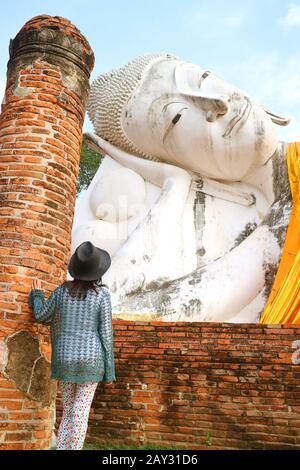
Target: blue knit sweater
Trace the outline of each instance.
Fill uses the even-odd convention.
[[[85,299],[71,296],[66,286],[60,285],[51,294],[46,302],[43,291],[39,289],[32,289],[29,294],[28,304],[33,309],[36,322],[50,324],[52,352],[51,357],[51,379],[76,383],[83,383],[93,381],[116,381],[115,375],[111,300],[109,291],[104,287],[97,287],[97,292],[89,289]]]

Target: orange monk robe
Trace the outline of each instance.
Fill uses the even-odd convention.
[[[285,323],[292,324],[300,324],[300,143],[291,143],[288,147],[287,160],[289,179],[293,203],[293,207],[284,245],[281,259],[272,289],[267,303],[261,318],[260,323],[271,324],[281,324]]]

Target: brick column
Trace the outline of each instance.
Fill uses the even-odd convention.
[[[76,186],[79,168],[82,127],[89,88],[89,78],[94,62],[93,53],[87,41],[76,27],[64,18],[43,15],[34,18],[27,22],[10,44],[10,58],[8,65],[6,90],[0,117],[0,449],[48,449],[51,444],[56,383],[50,380],[50,349],[49,328],[34,322],[32,313],[27,303],[33,278],[40,278],[47,299],[52,290],[65,280],[71,245],[71,232],[76,194]]]

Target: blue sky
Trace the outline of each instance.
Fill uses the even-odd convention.
[[[6,78],[9,39],[14,37],[27,20],[39,14],[59,15],[70,19],[88,39],[95,53],[96,61],[92,78],[112,68],[120,66],[138,55],[150,52],[170,52],[184,59],[208,68],[219,76],[245,90],[254,98],[274,111],[293,118],[291,124],[285,128],[276,127],[280,138],[289,141],[300,140],[300,53],[299,49],[300,29],[300,0],[292,2],[284,0],[125,0],[68,0],[52,1],[14,0],[9,2],[1,2],[0,30],[1,43],[0,66],[0,94],[3,94]],[[90,130],[90,124],[86,119],[85,129]]]

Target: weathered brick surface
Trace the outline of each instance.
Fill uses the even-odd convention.
[[[232,449],[300,449],[300,366],[293,363],[292,356],[296,351],[294,341],[300,340],[300,327],[285,325],[266,326],[241,324],[136,322],[113,320],[117,381],[110,387],[99,384],[92,406],[87,437],[89,442],[102,441],[125,443],[151,443],[184,447],[188,449],[207,448]],[[61,395],[59,391],[57,401],[57,427],[61,418]],[[207,441],[211,443],[211,447],[206,446]]]
[[[65,279],[70,250],[73,215],[76,196],[76,183],[79,170],[80,149],[85,106],[89,89],[89,75],[94,60],[91,48],[78,29],[64,18],[42,15],[29,20],[11,43],[7,85],[0,117],[0,321],[2,346],[0,366],[0,449],[36,449],[49,447],[53,415],[53,403],[43,403],[45,390],[51,389],[45,365],[38,373],[45,373],[40,384],[35,384],[35,392],[30,388],[35,378],[35,364],[28,361],[27,368],[32,368],[32,377],[26,386],[16,376],[13,382],[5,365],[9,356],[9,337],[20,331],[29,331],[28,340],[34,350],[34,338],[38,338],[40,352],[49,362],[51,353],[48,328],[33,322],[33,316],[27,302],[33,279],[39,277],[47,297],[52,290]],[[22,355],[15,350],[11,362],[21,369]],[[30,378],[30,370],[22,371]]]

